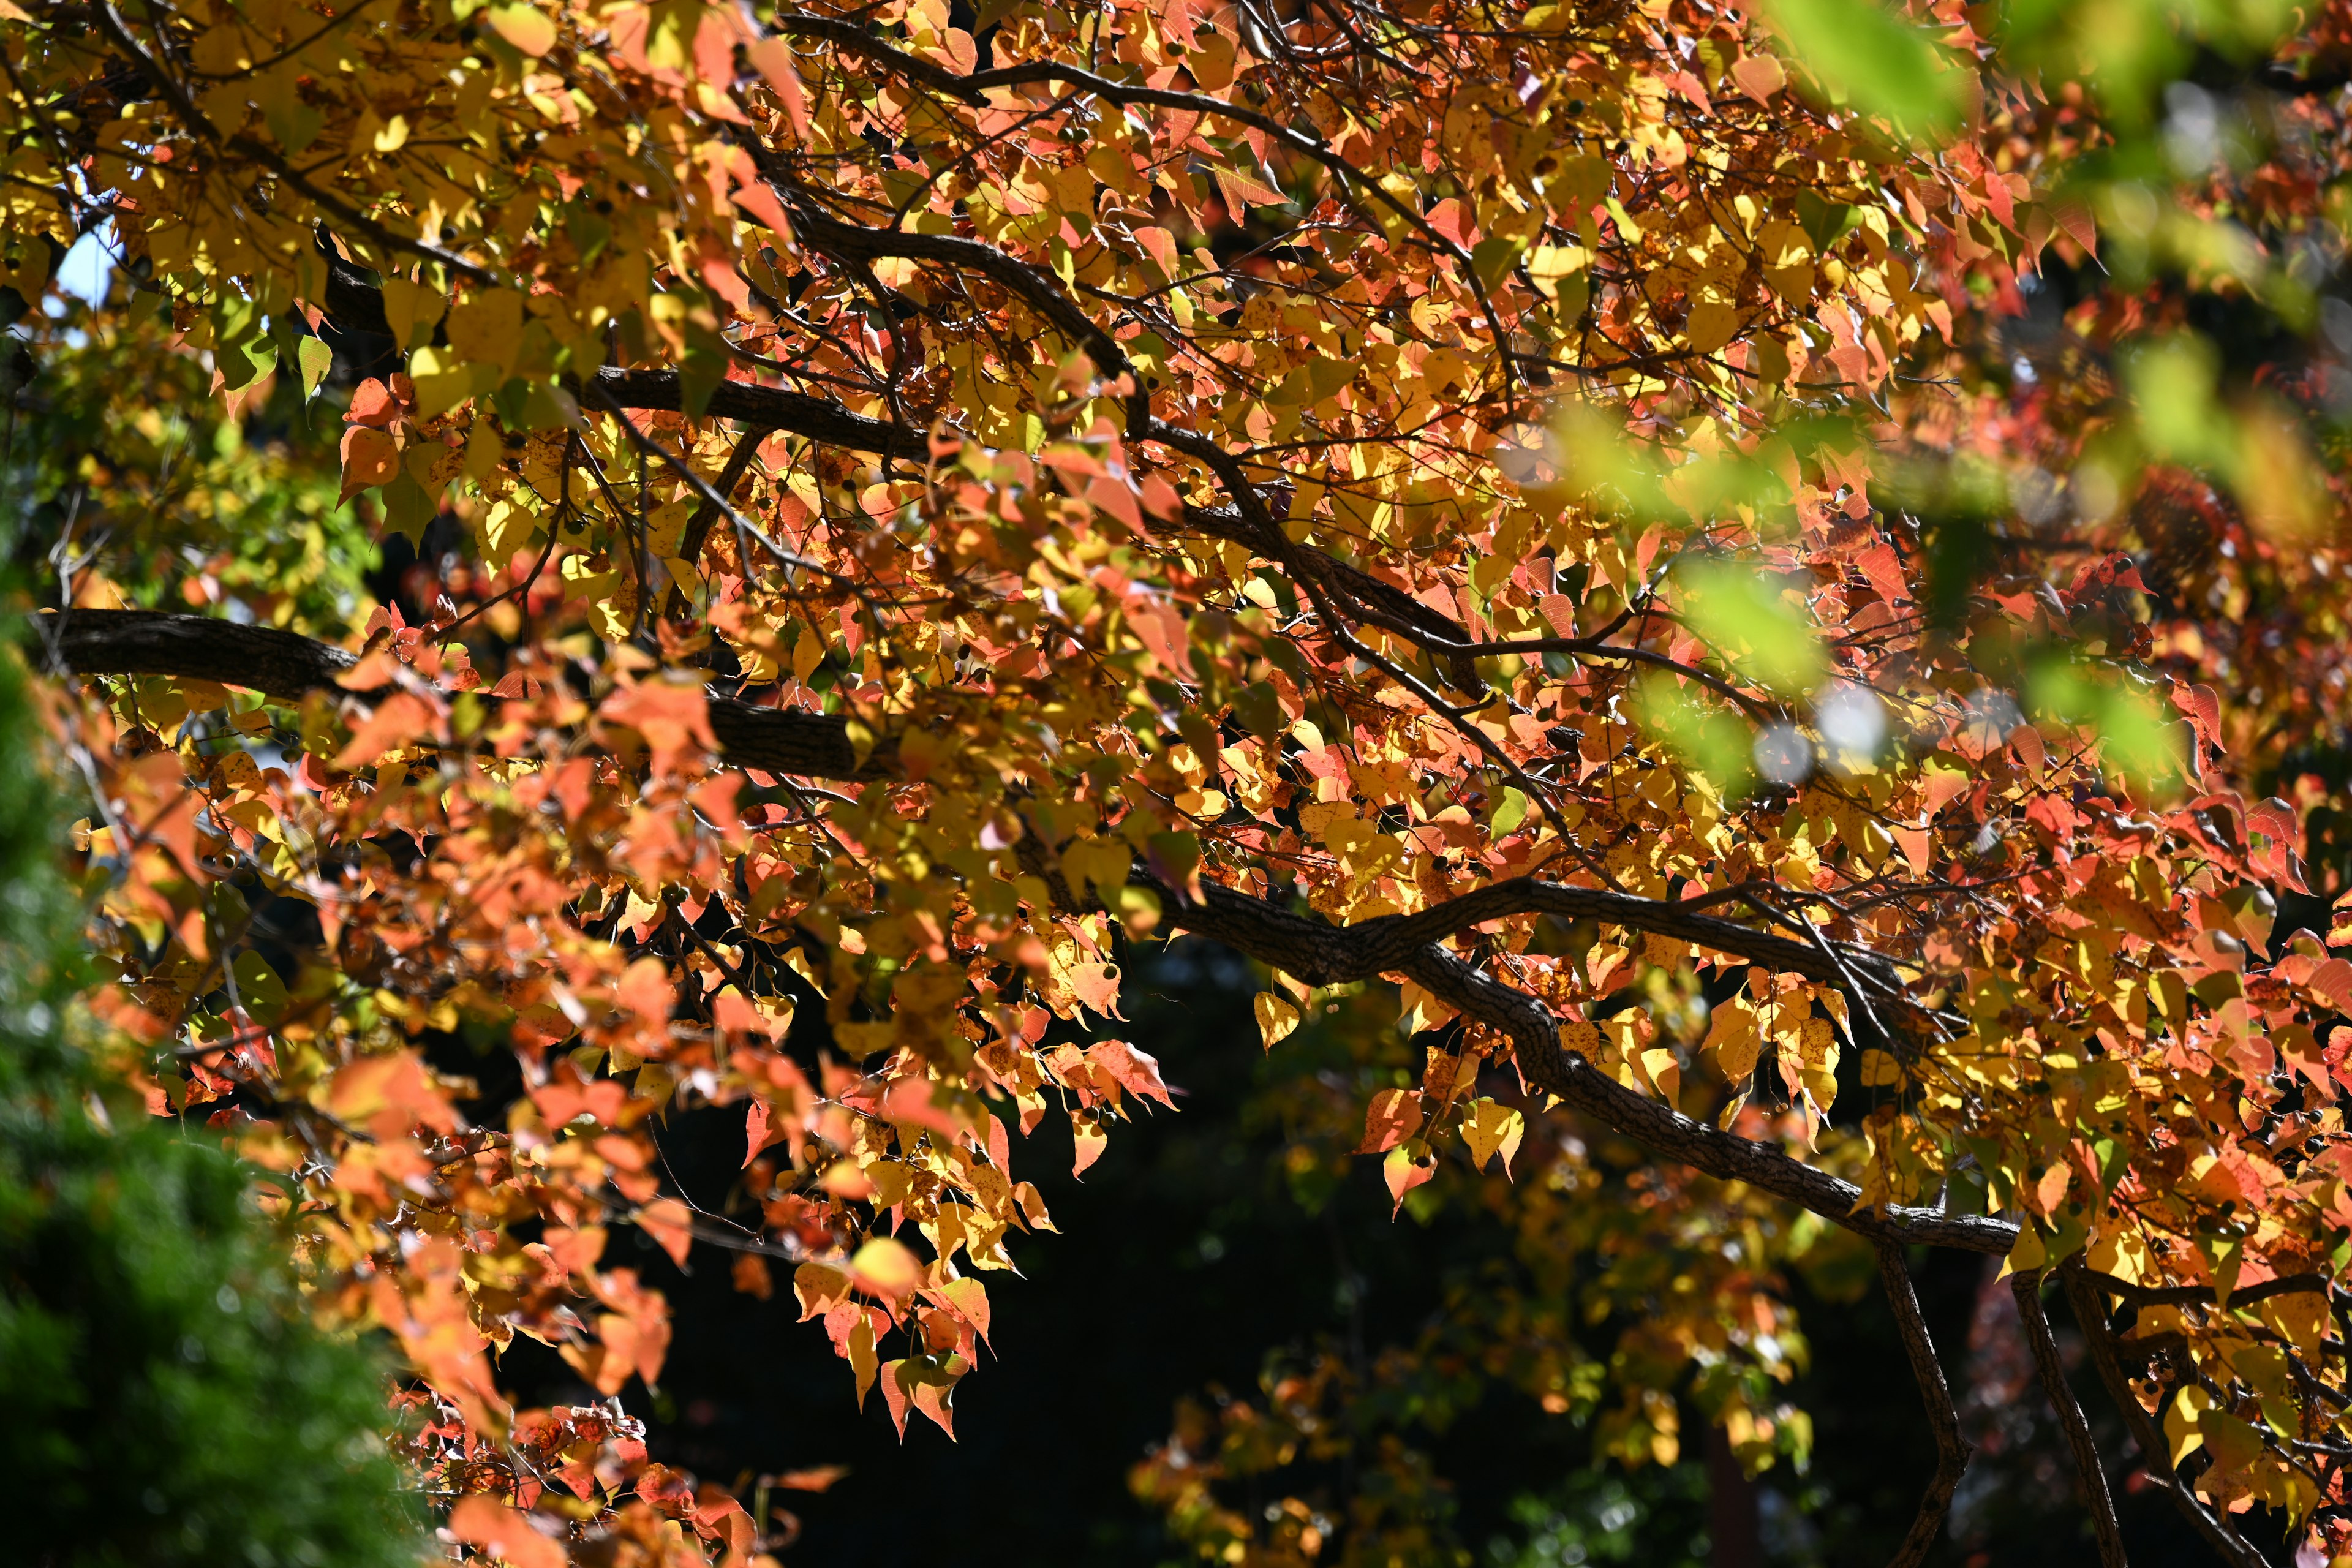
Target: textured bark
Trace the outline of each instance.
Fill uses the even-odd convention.
[[[1926,1325],[1901,1247],[1883,1241],[1878,1249],[1879,1270],[1931,1426],[1938,1458],[1910,1528],[1888,1568],[1916,1568],[1926,1557],[1942,1530],[1949,1506],[1972,1450],[1960,1435],[1958,1416],[1932,1338]]]
[[[839,403],[782,389],[722,380],[712,388],[707,416],[808,437],[824,444],[877,456],[921,460],[929,455],[926,432],[852,413]],[[606,368],[594,372],[593,384],[622,407],[674,412],[682,410],[682,381],[677,372]]]
[[[2203,1503],[2170,1466],[2167,1442],[2150,1415],[2140,1404],[2118,1362],[2107,1315],[2108,1304],[2097,1277],[2080,1265],[2078,1258],[2072,1266],[2062,1266],[2060,1273],[2078,1325],[2085,1336],[2096,1372],[2141,1450],[2145,1475],[2170,1496],[2178,1510],[2224,1560],[2239,1568],[2271,1568],[2263,1555]]]
[[[1400,973],[1450,1006],[1507,1035],[1527,1080],[1658,1152],[1722,1179],[1748,1183],[1870,1237],[2005,1255],[2015,1243],[2016,1226],[2001,1220],[1890,1205],[1883,1211],[1857,1209],[1862,1194],[1853,1184],[1791,1158],[1776,1146],[1729,1134],[1617,1083],[1560,1044],[1560,1022],[1543,1002],[1497,980],[1440,944],[1428,914],[1403,918],[1421,942],[1400,951],[1377,921],[1344,928],[1330,926],[1234,889],[1203,883],[1201,901],[1187,901],[1162,889],[1163,918],[1318,985]],[[1692,916],[1676,914],[1672,905],[1628,899],[1602,917],[1647,930],[1653,918],[1676,934]],[[1784,939],[1713,921],[1709,932],[1738,952],[1748,942],[1776,945]],[[1478,919],[1494,917],[1471,895],[1442,908],[1467,904]]]
[[[163,675],[247,688],[285,701],[298,701],[310,691],[331,688],[358,662],[346,651],[293,633],[197,616],[132,610],[77,609],[43,615],[36,621],[48,667],[57,672],[87,675]]]
[[[2073,1392],[2039,1295],[2042,1278],[2039,1273],[2015,1275],[2011,1287],[2044,1392],[2058,1415],[2074,1456],[2080,1494],[2092,1517],[2103,1568],[2128,1568],[2102,1461],[2080,1405]]]
[[[354,655],[294,633],[202,616],[148,611],[77,609],[37,618],[46,665],[56,673],[78,675],[164,675],[254,689],[282,701],[296,702],[313,690],[331,689],[357,663]],[[884,775],[890,771],[887,752],[860,763],[841,718],[764,708],[727,699],[710,699],[709,708],[713,734],[730,764],[774,773],[846,780]]]

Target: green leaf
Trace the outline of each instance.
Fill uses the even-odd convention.
[[[298,347],[299,372],[305,400],[314,397],[332,364],[332,351],[325,342],[316,336],[300,339]]]
[[[1959,121],[1964,77],[1951,67],[1927,34],[1871,0],[1769,0],[1769,16],[1797,61],[1812,72],[1829,90],[1867,114],[1885,118],[1908,136],[1929,139],[1953,128]]]
[[[1754,738],[1748,725],[1727,712],[1702,705],[1678,685],[1675,678],[1661,673],[1643,681],[1637,689],[1633,711],[1634,720],[1680,762],[1686,770],[1707,780],[1720,795],[1728,798],[1744,794],[1754,782],[1753,760]]]
[[[421,546],[424,532],[438,511],[437,499],[429,493],[405,470],[383,488],[385,532],[402,534]]]
[[[1685,624],[1709,644],[1718,661],[1743,679],[1787,698],[1814,690],[1828,674],[1828,660],[1811,620],[1780,592],[1774,579],[1759,574],[1756,563],[1710,562],[1692,565],[1681,573],[1685,592],[1681,610]]]
[[[1254,734],[1270,737],[1277,734],[1286,726],[1278,696],[1270,683],[1252,682],[1234,695],[1232,705],[1234,718]]]
[[[1522,250],[1521,242],[1507,237],[1496,236],[1480,241],[1472,252],[1473,270],[1484,284],[1490,289],[1496,287],[1517,262]]]
[[[277,973],[258,952],[248,950],[239,954],[231,967],[236,982],[239,1001],[248,1016],[266,1026],[276,1024],[288,1001],[288,990]]]
[[[2060,658],[2039,665],[2030,676],[2026,696],[2038,717],[2090,729],[2098,738],[2102,756],[2111,773],[2126,779],[2162,783],[2185,777],[2183,722],[2163,711],[2151,693],[2137,689],[2119,675],[2092,672]]]
[[[2137,347],[2126,358],[2123,370],[2143,437],[2158,458],[2196,466],[2225,469],[2235,455],[2234,428],[2216,406],[2215,393],[2219,361],[2214,346],[2195,334],[2178,334],[2150,341]]]

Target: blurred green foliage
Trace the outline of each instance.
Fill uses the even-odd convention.
[[[154,1120],[92,1056],[90,1021],[80,1012],[82,905],[60,868],[59,782],[45,767],[53,747],[14,646],[0,647],[0,1467],[13,1489],[0,1558],[46,1568],[389,1568],[420,1562],[428,1542],[385,1442],[384,1367],[363,1347],[314,1328],[289,1264],[289,1245],[251,1201],[257,1173],[227,1155],[206,1131]],[[135,468],[152,481],[154,533],[128,553],[160,582],[203,562],[282,584],[286,618],[316,628],[355,607],[362,552],[329,517],[317,488],[198,396],[147,403],[196,411],[143,424],[114,416],[109,388],[182,372],[176,356],[141,361],[130,338],[91,339],[16,379],[0,539],[22,542],[16,559],[52,544],[75,524],[77,477],[93,461]],[[0,605],[21,628],[21,603],[11,594]]]

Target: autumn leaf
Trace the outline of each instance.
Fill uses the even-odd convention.
[[[1526,1130],[1521,1111],[1485,1098],[1469,1102],[1465,1108],[1460,1129],[1474,1164],[1482,1169],[1499,1152],[1503,1168],[1507,1175],[1512,1157],[1517,1152]]]
[[[1300,1021],[1300,1016],[1297,1007],[1286,1000],[1271,993],[1259,993],[1254,1000],[1253,1005],[1265,1049],[1268,1050],[1297,1029]]]
[[[875,1295],[902,1301],[912,1295],[922,1280],[924,1269],[917,1258],[903,1244],[886,1237],[876,1237],[864,1243],[851,1260],[849,1272],[858,1288]]]
[[[460,1542],[476,1547],[490,1558],[516,1568],[565,1568],[568,1557],[558,1542],[532,1527],[530,1516],[485,1497],[475,1495],[459,1499],[450,1513],[449,1531]]]
[[[684,1268],[692,1242],[692,1212],[678,1199],[665,1198],[641,1207],[634,1216],[635,1223],[657,1242],[679,1268]]]
[[[1419,1128],[1422,1119],[1422,1097],[1417,1090],[1391,1089],[1375,1094],[1367,1114],[1364,1137],[1354,1152],[1358,1153],[1387,1152]]]

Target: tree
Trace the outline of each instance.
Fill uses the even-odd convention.
[[[475,1549],[551,1564],[559,1538],[651,1562],[755,1552],[763,1520],[660,1466],[605,1406],[515,1413],[489,1360],[518,1333],[551,1344],[604,1395],[660,1374],[665,1303],[604,1251],[613,1225],[733,1253],[743,1289],[791,1285],[866,1394],[949,1428],[1015,1233],[1051,1226],[1010,1134],[1066,1118],[1081,1171],[1134,1105],[1174,1102],[1150,1055],[1107,1037],[1130,944],[1192,931],[1264,964],[1263,1045],[1276,1049],[1310,1007],[1393,1005],[1420,1070],[1351,1108],[1402,1210],[1451,1157],[1516,1174],[1531,1232],[1566,1250],[1651,1236],[1668,1262],[1615,1360],[1612,1445],[1631,1459],[1675,1453],[1687,1401],[1752,1468],[1803,1447],[1774,1270],[1833,1227],[1867,1248],[1909,1350],[1941,1456],[1901,1562],[1926,1552],[1967,1459],[1904,1260],[1916,1246],[2002,1256],[2109,1562],[2118,1558],[2103,1470],[2042,1312],[2062,1284],[2152,1477],[2228,1560],[2260,1561],[2231,1521],[2257,1501],[2337,1543],[2345,1367],[2333,1297],[2347,1237],[2336,1023],[2352,996],[2311,881],[2289,725],[2339,724],[2342,564],[2326,399],[2296,405],[2182,328],[2216,308],[2308,323],[2331,239],[2333,18],[2073,17],[1784,0],[1769,23],[1710,5],[879,6],[841,15],[688,5],[110,5],[26,16],[10,36],[10,269],[24,300],[84,236],[120,258],[115,296],[31,331],[169,372],[150,420],[186,419],[184,375],[303,436],[322,386],[347,386],[338,489],[422,567],[340,647],[328,570],[282,584],[247,537],[289,509],[182,506],[153,429],[61,475],[61,605],[42,627],[57,670],[108,679],[72,725],[105,777],[87,838],[114,977],[94,995],[157,1109],[205,1107],[291,1185],[321,1309],[396,1340],[429,1419],[412,1447]],[[666,1187],[656,1130],[671,1107],[744,1108],[741,1204],[704,1213]],[[2243,134],[2172,90],[2200,70],[2304,96]],[[1170,1492],[1248,1550],[1315,1557],[1311,1522],[1221,1521],[1208,1474]],[[1464,1332],[1526,1344],[1528,1392],[1570,1399],[1530,1314],[1465,1309]],[[2062,285],[2084,293],[2051,338],[2019,340]],[[481,1046],[512,1057],[510,1092],[463,1076]],[[242,615],[131,607],[142,584]],[[1592,1152],[1598,1133],[1647,1151],[1630,1171]]]
[[[19,662],[0,670],[0,727],[13,742],[0,765],[0,872],[10,893],[0,914],[0,979],[7,1005],[0,1047],[0,1402],[12,1415],[0,1453],[27,1490],[9,1531],[19,1561],[60,1568],[138,1563],[414,1563],[423,1540],[398,1491],[399,1475],[382,1440],[381,1369],[347,1342],[311,1324],[286,1266],[284,1234],[260,1224],[245,1201],[249,1174],[219,1149],[142,1121],[142,1107],[91,1058],[72,1022],[81,968],[76,905],[58,871],[53,784],[37,766],[41,727]]]

